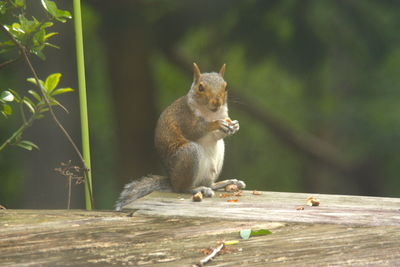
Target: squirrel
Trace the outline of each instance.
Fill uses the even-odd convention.
[[[225,147],[223,139],[228,136],[235,134],[239,129],[239,121],[229,119],[227,101],[228,92],[227,83],[224,79],[225,63],[221,68],[219,72],[201,73],[197,64],[193,62],[194,80],[188,93],[174,102],[163,111],[158,120],[155,131],[155,147],[167,172],[167,177],[152,175],[145,176],[138,180],[134,180],[125,186],[116,205],[116,210],[120,210],[129,203],[156,190],[169,191],[194,194],[200,192],[206,197],[212,197],[215,191],[233,183],[240,189],[245,188],[245,182],[234,179],[215,182],[220,174],[223,164]]]

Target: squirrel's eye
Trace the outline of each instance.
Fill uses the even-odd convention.
[[[201,84],[199,84],[198,90],[201,92],[205,91],[204,90],[204,86]]]

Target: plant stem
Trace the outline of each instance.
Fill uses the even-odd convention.
[[[0,24],[0,30],[4,32],[13,42],[17,46],[21,53],[24,59],[33,75],[37,85],[39,88],[45,102],[53,119],[64,134],[70,143],[73,147],[80,159],[84,169],[85,177],[89,177],[89,170],[90,170],[78,148],[72,138],[67,131],[63,126],[56,116],[52,107],[40,82],[39,83],[39,78],[28,56],[25,46],[18,41],[14,37],[4,26],[5,25]],[[91,210],[93,206],[93,197],[92,193],[91,178],[89,182],[85,183],[86,193],[86,206],[88,210]],[[90,186],[87,185],[90,183]],[[90,202],[90,204],[87,203]]]
[[[74,0],[73,3],[74,14],[75,30],[76,47],[77,65],[78,74],[79,96],[80,101],[81,121],[82,143],[83,156],[89,170],[85,174],[85,185],[86,207],[87,211],[92,209],[92,203],[91,199],[92,193],[92,181],[91,170],[90,153],[89,130],[88,123],[87,100],[86,92],[85,71],[84,62],[83,39],[82,26],[81,9],[81,5],[80,0]]]
[[[50,114],[51,114],[53,119],[65,135],[73,147],[80,158],[85,169],[87,169],[84,159],[82,155],[74,142],[69,134],[60,122],[56,116],[52,107],[49,101],[42,85],[39,81],[39,78],[36,71],[33,66],[28,56],[26,49],[19,41],[15,39],[13,35],[9,33],[7,29],[2,25],[0,23],[0,30],[1,30],[7,34],[12,41],[13,41],[20,51],[34,77],[36,84],[39,88],[44,100],[45,100],[46,105],[49,109]]]
[[[68,178],[68,200],[67,209],[70,210],[71,197],[72,187],[72,178],[70,175]]]
[[[15,139],[20,135],[28,128],[32,125],[32,121],[33,122],[35,118],[35,114],[33,114],[29,119],[29,120],[24,122],[20,127],[20,128],[13,133],[0,147],[0,151],[2,150],[8,145],[12,143],[14,139]]]
[[[16,57],[18,58],[11,59],[4,62],[0,64],[0,69],[1,69],[9,65],[10,64],[11,64],[21,59],[21,57]]]

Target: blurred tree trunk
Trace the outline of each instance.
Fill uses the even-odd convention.
[[[157,116],[150,66],[151,46],[147,35],[145,19],[140,16],[135,16],[135,11],[139,9],[135,3],[125,2],[123,11],[112,3],[102,3],[100,8],[103,18],[103,35],[106,45],[113,99],[117,121],[116,135],[118,140],[118,179],[117,183],[121,185],[133,178],[138,178],[151,172],[156,172],[156,155],[153,143],[154,130]]]

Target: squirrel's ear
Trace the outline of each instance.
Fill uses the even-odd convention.
[[[199,82],[201,73],[199,69],[199,68],[196,63],[193,63],[194,71],[194,81],[196,85]]]
[[[219,73],[222,78],[224,75],[226,64],[223,64],[223,65],[220,70]]]

